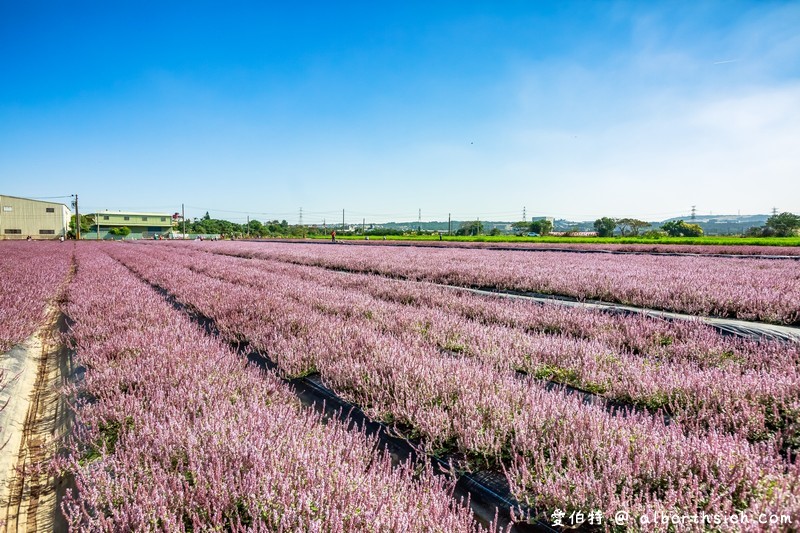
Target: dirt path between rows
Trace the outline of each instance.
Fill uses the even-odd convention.
[[[7,400],[7,404],[0,414],[0,523],[0,528],[7,532],[28,531],[66,531],[66,524],[58,507],[66,484],[65,480],[57,479],[43,466],[58,450],[64,437],[70,429],[71,415],[65,398],[61,393],[62,386],[72,373],[70,352],[59,342],[59,332],[66,326],[56,304],[51,304],[47,310],[45,322],[31,338],[0,357],[0,365],[5,371],[6,380],[11,380],[0,393],[0,405]]]

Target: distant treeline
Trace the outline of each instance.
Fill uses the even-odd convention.
[[[561,220],[552,221],[545,219],[510,223],[500,222],[467,221],[407,223],[390,223],[379,225],[352,225],[344,227],[336,225],[296,225],[277,219],[263,222],[254,219],[244,224],[212,218],[207,211],[201,219],[186,219],[185,232],[189,234],[218,234],[224,237],[245,238],[261,238],[278,237],[297,238],[330,235],[333,230],[340,236],[354,235],[375,236],[428,235],[447,234],[469,236],[510,234],[515,235],[547,235],[553,232],[576,234],[580,232],[593,232],[602,237],[620,236],[625,237],[695,237],[705,235],[743,234],[754,237],[784,237],[796,235],[800,227],[800,216],[786,212],[767,217],[761,227],[752,221],[734,229],[732,224],[723,230],[727,224],[710,221],[691,223],[681,220],[672,220],[661,223],[652,223],[630,218],[619,218],[604,217],[588,223],[567,223]],[[81,229],[83,233],[91,231],[94,221],[91,216],[83,215],[81,219]],[[178,221],[175,231],[183,234],[183,223]],[[70,225],[70,235],[74,234],[75,222],[73,215]]]

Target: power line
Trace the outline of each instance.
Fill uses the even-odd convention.
[[[46,199],[54,199],[67,198],[71,198],[75,195],[66,195],[62,196],[52,196],[44,197],[24,196],[20,196],[20,198],[39,200]]]

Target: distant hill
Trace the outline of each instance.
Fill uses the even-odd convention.
[[[675,220],[685,220],[686,222],[695,223],[702,227],[706,235],[717,235],[740,234],[752,227],[763,226],[766,222],[770,215],[697,215],[693,220],[689,217],[678,217],[669,219],[659,223]]]
[[[693,221],[690,216],[670,218],[662,221],[649,221],[654,229],[659,228],[663,223],[675,220],[682,220],[700,225],[707,235],[717,235],[740,234],[752,227],[763,226],[770,215],[757,214],[755,215],[696,215]],[[391,222],[373,225],[373,227],[390,229],[402,231],[415,231],[419,228],[423,231],[440,231],[447,232],[449,222],[445,221],[409,222]],[[562,219],[555,219],[553,231],[594,231],[594,220],[588,221],[573,221]],[[482,221],[486,232],[496,227],[504,232],[510,232],[513,221]],[[451,220],[451,228],[454,233],[464,221]]]
[[[696,215],[695,219],[693,223],[723,223],[727,224],[732,223],[739,224],[743,223],[746,224],[763,225],[770,216],[771,215]],[[662,222],[681,220],[689,221],[691,217],[676,217],[667,219]]]

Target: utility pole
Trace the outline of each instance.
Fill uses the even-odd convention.
[[[346,229],[345,228],[345,211],[343,208],[342,213],[342,230]]]
[[[448,213],[448,236],[452,235],[451,234],[451,215],[452,214]]]
[[[250,218],[249,220],[249,215],[247,215],[247,226],[246,235],[248,239],[250,235],[249,232],[250,228],[249,226]]]
[[[76,192],[75,197],[75,202],[74,200],[75,210],[76,228],[75,232],[76,236],[76,240],[80,240],[81,236],[80,229],[81,231],[81,221],[79,209],[78,199],[78,195]]]
[[[696,217],[696,207],[694,204],[691,209],[691,220],[694,221]]]
[[[365,218],[362,218],[362,235],[365,234]]]
[[[184,203],[182,205],[181,215],[182,221],[182,240],[185,240],[186,238],[185,207]]]
[[[99,214],[96,214],[96,229],[97,231],[96,240],[100,240],[100,234],[99,236],[100,229]]]
[[[326,221],[325,217],[324,219],[323,217],[323,227],[326,231],[327,230]]]
[[[418,211],[418,232],[421,232],[421,207]]]

